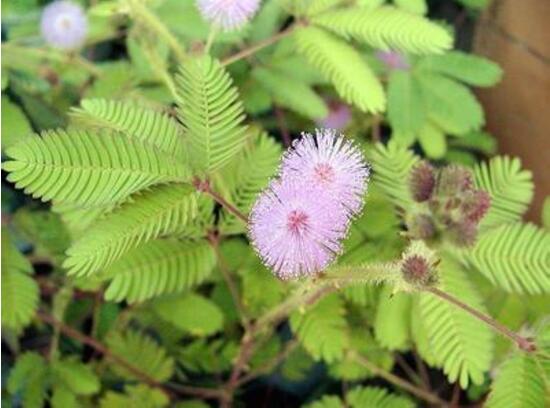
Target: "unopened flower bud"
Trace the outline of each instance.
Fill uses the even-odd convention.
[[[466,220],[454,224],[448,229],[450,237],[454,244],[460,247],[468,247],[472,246],[475,242],[477,237],[478,230],[477,223]]]
[[[458,194],[472,189],[473,183],[473,179],[471,171],[464,167],[456,165],[451,165],[441,169],[437,183],[437,193],[444,196]]]
[[[487,192],[480,190],[476,190],[466,195],[466,196],[462,204],[462,210],[467,219],[472,222],[477,223],[483,218],[489,209],[491,204],[491,200],[489,195]]]
[[[409,234],[412,238],[419,239],[428,239],[434,236],[436,232],[436,228],[432,219],[428,214],[413,214],[407,221],[407,227]]]
[[[413,168],[410,175],[409,184],[411,192],[415,201],[422,202],[427,201],[432,195],[435,185],[435,174],[434,169],[428,162],[422,161]]]
[[[413,241],[403,255],[401,263],[401,271],[403,275],[403,279],[409,284],[417,286],[424,286],[436,284],[437,278],[436,269],[437,259],[434,252],[426,246],[426,244],[422,241]]]

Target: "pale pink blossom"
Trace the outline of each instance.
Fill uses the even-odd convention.
[[[341,241],[347,233],[349,220],[336,201],[326,194],[313,186],[292,178],[276,180],[261,194],[253,207],[249,219],[249,234],[253,246],[265,265],[271,269],[282,280],[314,275],[324,270],[341,250]]]
[[[41,34],[45,41],[51,46],[59,49],[68,50],[72,50],[81,46],[84,42],[88,29],[88,22],[84,11],[80,5],[64,0],[55,1],[45,7],[41,19]]]
[[[327,193],[329,197],[337,202],[349,216],[356,215],[361,212],[367,190],[370,172],[370,167],[365,161],[360,149],[342,135],[337,135],[333,129],[317,129],[314,135],[307,133],[302,133],[302,138],[293,144],[293,148],[285,154],[282,165],[282,177],[299,179],[312,186]]]
[[[260,0],[197,0],[197,4],[200,12],[205,20],[224,31],[229,31],[240,28],[244,25],[252,18],[259,8]]]

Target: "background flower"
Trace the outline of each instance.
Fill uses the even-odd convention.
[[[260,0],[198,0],[197,4],[203,18],[225,31],[229,31],[240,27],[247,23],[257,11],[259,7]]]
[[[55,1],[44,8],[41,20],[41,32],[42,36],[48,44],[56,48],[68,50],[77,48],[83,44],[88,30],[88,23],[87,18],[82,8],[77,4],[67,1]]]
[[[328,128],[338,130],[342,130],[346,128],[350,122],[352,118],[351,111],[350,107],[346,104],[335,102],[329,104],[329,112],[327,116],[316,121],[317,125],[323,128]]]

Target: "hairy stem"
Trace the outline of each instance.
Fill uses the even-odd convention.
[[[75,340],[92,348],[118,364],[123,367],[149,386],[160,389],[169,397],[174,398],[176,393],[195,396],[203,398],[219,398],[221,394],[219,390],[204,388],[187,386],[176,384],[163,385],[124,359],[114,354],[103,344],[96,339],[86,335],[58,320],[52,316],[42,311],[38,311],[37,316],[41,321],[48,324],[57,329],[65,335]]]
[[[452,295],[437,288],[433,287],[430,287],[425,289],[438,297],[460,308],[483,322],[499,334],[510,339],[521,349],[527,352],[534,352],[538,349],[533,341],[518,334],[498,322],[491,317],[486,315],[471,307]]]
[[[10,65],[11,55],[15,56],[14,60],[25,59],[44,59],[51,62],[60,62],[80,68],[87,72],[93,76],[97,77],[101,76],[102,71],[86,59],[75,53],[68,54],[53,49],[37,48],[25,47],[7,43],[3,43],[1,47],[2,49],[2,55],[6,56],[6,61],[8,65]]]
[[[223,60],[221,65],[226,66],[245,58],[250,56],[263,49],[277,42],[281,39],[290,35],[295,29],[298,25],[291,25],[286,29],[268,38],[240,51],[233,55]]]
[[[421,399],[422,399],[429,403],[439,406],[445,406],[448,404],[436,395],[416,386],[401,378],[379,367],[363,356],[354,353],[350,355],[360,364],[369,370],[374,374],[384,379],[395,386],[407,391]]]
[[[244,214],[241,211],[231,204],[220,195],[213,191],[208,180],[201,180],[197,178],[193,182],[193,184],[197,190],[212,197],[215,201],[246,224],[248,223],[248,217]]]

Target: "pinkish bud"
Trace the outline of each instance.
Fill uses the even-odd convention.
[[[428,162],[422,161],[412,169],[409,181],[409,186],[412,194],[415,201],[422,202],[427,201],[431,196],[433,192],[435,184],[435,174],[434,169]]]
[[[450,165],[440,170],[437,185],[437,191],[439,195],[456,195],[469,190],[473,188],[473,179],[471,171],[464,167],[456,165]]]
[[[425,286],[435,284],[437,281],[437,273],[436,266],[439,262],[434,251],[429,248],[423,241],[414,240],[405,251],[402,257],[401,264],[401,270],[404,281],[415,286]]]
[[[432,219],[429,215],[425,214],[413,214],[407,222],[407,227],[409,234],[412,238],[419,239],[427,239],[431,238],[435,235],[436,231],[436,227]]]
[[[462,210],[465,215],[469,221],[477,223],[483,218],[489,209],[491,204],[491,200],[489,195],[487,192],[480,190],[475,190],[466,196],[462,205]]]
[[[460,247],[468,247],[472,246],[475,242],[477,237],[478,230],[477,223],[465,220],[463,222],[459,222],[454,224],[448,228],[450,240]]]

